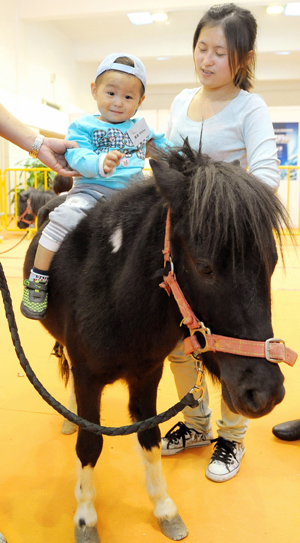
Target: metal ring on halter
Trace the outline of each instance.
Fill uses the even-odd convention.
[[[200,348],[190,354],[196,363],[197,361],[201,361],[201,354],[206,351],[211,350],[210,349],[207,344],[206,337],[207,335],[211,335],[211,331],[210,328],[206,327],[204,323],[201,321],[197,324],[199,324],[199,328],[190,329],[190,335],[192,336],[199,332],[201,333],[205,341],[205,345],[202,348],[200,344],[199,346]]]

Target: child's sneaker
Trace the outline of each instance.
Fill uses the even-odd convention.
[[[206,475],[211,481],[220,482],[226,481],[234,477],[239,472],[241,461],[245,452],[244,444],[234,441],[227,440],[221,437],[220,437],[215,440],[216,442],[214,451],[210,462],[206,470]]]
[[[183,422],[179,422],[179,423],[169,430],[166,435],[162,438],[161,443],[161,454],[164,456],[169,455],[173,455],[183,451],[187,448],[198,447],[209,445],[213,439],[213,435],[211,429],[206,433],[202,433],[198,432],[192,428],[187,427]]]
[[[31,281],[25,278],[24,283],[25,288],[24,290],[23,299],[21,305],[21,313],[27,318],[39,320],[45,318],[47,310],[48,296],[48,284],[36,281]]]

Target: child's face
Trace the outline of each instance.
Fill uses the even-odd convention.
[[[194,51],[194,60],[197,74],[203,86],[211,89],[215,89],[223,87],[233,83],[234,76],[231,72],[229,65],[227,43],[223,30],[221,26],[216,26],[212,27],[206,26],[201,30],[197,44]]]
[[[121,123],[129,119],[133,116],[145,97],[141,95],[142,83],[137,77],[121,72],[109,70],[102,74],[97,88],[94,82],[91,85],[91,91],[94,98],[97,102],[98,109],[100,113],[100,120],[111,123]]]

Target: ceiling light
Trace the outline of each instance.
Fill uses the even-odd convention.
[[[292,53],[289,51],[278,51],[274,53],[277,55],[289,55]]]
[[[169,56],[160,56],[155,58],[157,59],[155,60],[160,61],[164,61],[169,60],[173,57]]]
[[[169,16],[165,13],[161,12],[152,14],[149,12],[135,12],[127,14],[127,15],[133,25],[141,25],[150,24],[154,22],[162,22],[167,20]]]
[[[135,13],[131,13],[127,14],[127,15],[133,25],[142,25],[149,24],[153,23],[153,18],[150,13],[151,12],[133,12]]]
[[[166,13],[162,12],[158,13],[151,14],[154,21],[159,22],[163,22],[167,20],[168,19],[168,15]]]
[[[278,14],[283,12],[284,8],[283,6],[277,5],[271,5],[273,6],[268,6],[266,11],[267,11],[268,14]]]
[[[300,2],[295,2],[293,3],[287,3],[284,10],[284,15],[296,16],[300,16]]]

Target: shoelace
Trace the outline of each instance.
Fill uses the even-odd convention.
[[[183,445],[185,448],[186,439],[186,435],[191,435],[191,431],[183,422],[179,422],[173,426],[167,433],[165,436],[166,439],[168,439],[168,446],[172,443],[176,443],[181,437],[183,441]],[[178,426],[178,430],[174,430],[177,428]]]
[[[222,461],[222,462],[227,458],[234,457],[236,460],[236,456],[234,450],[236,445],[235,442],[230,441],[225,439],[221,437],[219,437],[212,441],[216,441],[214,451],[210,461],[212,461],[216,460],[217,461]]]

